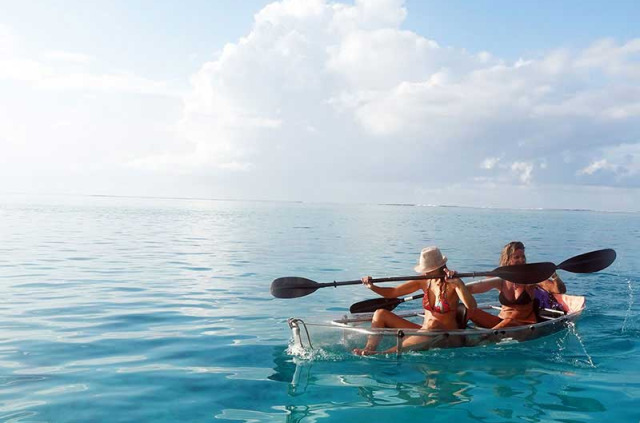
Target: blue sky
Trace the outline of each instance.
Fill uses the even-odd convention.
[[[561,47],[584,48],[597,39],[611,37],[621,40],[636,38],[639,32],[634,18],[640,16],[640,6],[638,2],[625,0],[609,2],[604,1],[576,0],[498,1],[479,0],[475,1],[416,1],[406,3],[410,12],[404,26],[441,42],[442,44],[466,48],[472,51],[487,50],[504,58],[513,59]]]
[[[548,208],[587,208],[622,211],[640,210],[640,36],[636,27],[640,12],[637,2],[539,1],[412,1],[386,0],[349,2],[309,1],[154,1],[66,2],[42,1],[20,2],[0,0],[0,187],[0,192],[134,195],[337,202],[440,204],[485,207]]]

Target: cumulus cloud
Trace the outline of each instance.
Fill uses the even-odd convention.
[[[532,175],[534,167],[532,163],[522,162],[514,162],[510,167],[511,171],[515,173],[517,177],[522,183],[527,184],[531,183],[532,179]]]
[[[596,42],[577,56],[574,63],[575,67],[581,70],[594,70],[615,77],[630,78],[637,81],[640,77],[640,39],[631,40],[623,45],[619,45],[614,39],[604,39]]]
[[[269,167],[296,169],[312,162],[322,164],[334,162],[335,176],[400,181],[420,187],[428,174],[430,183],[462,183],[479,179],[500,182],[512,180],[524,185],[533,184],[536,165],[545,170],[540,176],[546,183],[581,183],[580,177],[602,169],[590,164],[587,152],[623,143],[638,126],[640,109],[638,54],[639,39],[618,43],[612,40],[598,41],[583,51],[560,50],[510,63],[485,51],[474,54],[462,48],[441,47],[434,39],[401,28],[408,12],[401,1],[357,1],[352,6],[322,1],[287,0],[270,4],[257,14],[252,30],[237,42],[228,44],[214,61],[204,64],[192,79],[192,90],[186,98],[181,131],[201,160],[193,160],[190,153],[166,162],[168,167],[178,163],[248,171],[259,173]],[[317,178],[321,170],[306,169],[303,178]],[[361,163],[358,175],[349,175],[351,163]],[[294,185],[285,173],[278,182]]]

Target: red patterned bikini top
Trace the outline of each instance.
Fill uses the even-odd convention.
[[[441,287],[439,295],[437,297],[435,305],[432,306],[429,301],[429,297],[428,294],[430,290],[431,281],[429,281],[425,294],[423,298],[423,308],[426,310],[443,314],[450,311],[450,307],[448,302],[446,298],[446,282],[441,282]]]

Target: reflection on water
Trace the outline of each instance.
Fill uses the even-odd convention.
[[[449,409],[464,419],[474,421],[578,421],[593,417],[593,413],[603,413],[607,408],[596,398],[588,394],[593,391],[580,386],[585,382],[575,377],[570,359],[562,363],[540,358],[539,351],[529,354],[526,349],[514,348],[503,350],[492,348],[469,352],[436,351],[422,357],[422,361],[387,361],[346,357],[340,361],[311,361],[290,357],[284,354],[274,354],[274,372],[269,379],[286,383],[287,403],[282,405],[288,411],[287,422],[311,422],[335,414],[346,415],[356,410],[370,410],[374,406],[376,416],[381,418],[397,406],[412,406],[417,418],[422,414],[426,417],[436,409]]]
[[[464,380],[464,372],[450,373],[431,369],[425,366],[419,366],[410,370],[419,372],[424,378],[414,383],[394,383],[388,380],[375,379],[378,385],[372,384],[368,386],[358,386],[359,394],[373,405],[389,405],[398,404],[428,406],[437,406],[441,404],[453,405],[471,401],[471,396],[467,393],[473,385]]]

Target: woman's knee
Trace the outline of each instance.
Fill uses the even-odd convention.
[[[391,313],[391,312],[385,309],[377,309],[374,313],[372,319],[372,323],[382,323],[387,321],[388,317]]]

